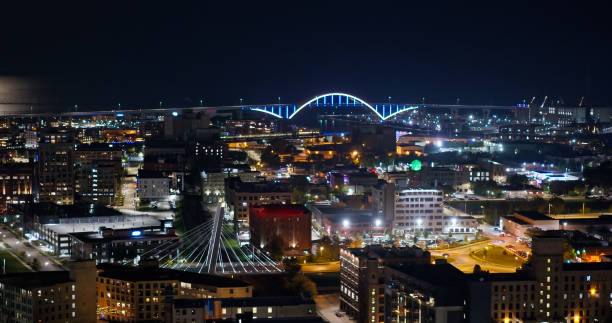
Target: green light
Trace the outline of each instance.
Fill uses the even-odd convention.
[[[417,161],[416,159],[411,162],[411,169],[414,171],[420,171],[422,168],[422,164],[418,159]]]

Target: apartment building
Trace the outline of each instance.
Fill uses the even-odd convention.
[[[140,267],[106,264],[98,266],[99,272],[96,282],[98,294],[97,299],[99,319],[123,322],[164,321],[173,313],[169,312],[167,300],[177,298],[197,298],[201,299],[216,298],[252,297],[252,286],[239,280],[228,277],[188,272],[163,268],[159,268],[156,263],[144,263]]]
[[[533,238],[533,253],[530,261],[514,273],[493,273],[477,271],[472,274],[465,274],[443,261],[432,264],[411,265],[394,263],[386,266],[384,283],[386,287],[385,293],[386,297],[385,322],[498,322],[502,323],[553,322],[575,322],[579,323],[608,322],[612,317],[612,263],[572,263],[564,259],[564,239],[552,233]],[[377,270],[370,270],[364,275],[376,275]],[[369,297],[368,293],[360,293],[359,297]]]
[[[4,275],[0,277],[0,321],[8,323],[40,322],[51,323],[95,323],[95,306],[91,301],[95,296],[93,285],[95,278],[95,265],[91,262],[78,262],[72,265],[72,271],[51,271],[33,272]]]
[[[33,164],[28,164],[14,163],[12,164],[0,164],[0,212],[5,213],[7,204],[23,204],[32,201],[34,172],[34,168]]]
[[[73,204],[74,200],[74,133],[67,129],[49,129],[41,134],[41,140],[38,151],[39,198],[40,202],[48,202],[66,205]]]
[[[430,253],[417,247],[386,248],[374,245],[363,248],[357,248],[341,249],[340,254],[340,309],[345,312],[359,323],[374,322],[385,322],[384,312],[385,304],[385,266],[394,263],[426,264],[431,261]]]

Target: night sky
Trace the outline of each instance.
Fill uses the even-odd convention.
[[[344,91],[374,102],[386,102],[388,95],[395,102],[419,102],[423,96],[430,103],[454,103],[458,97],[461,103],[513,104],[536,95],[541,103],[544,95],[564,100],[566,105],[576,105],[581,96],[586,96],[585,103],[612,106],[612,21],[609,17],[611,7],[604,2],[588,5],[583,2],[504,2],[492,1],[470,5],[465,2],[422,1],[418,4],[360,5],[353,2],[336,2],[332,5],[304,1],[297,5],[290,3],[222,1],[226,4],[175,7],[157,6],[144,2],[140,4],[86,6],[87,2],[59,7],[56,1],[44,7],[0,7],[0,103],[46,104],[67,107],[79,104],[83,109],[111,107],[121,102],[122,107],[158,107],[160,99],[168,106],[197,105],[202,97],[208,105],[236,105],[241,97],[248,103],[275,103],[280,95],[282,103],[299,103],[317,94],[333,91]]]

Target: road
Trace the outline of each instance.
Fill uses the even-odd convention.
[[[446,254],[454,260],[450,263],[462,271],[468,273],[473,272],[473,269],[476,264],[480,265],[481,269],[493,273],[508,273],[515,272],[516,268],[495,265],[479,262],[470,256],[471,251],[480,249],[487,245],[491,241],[483,241],[485,242],[476,243],[471,245],[455,248],[443,250],[430,250],[430,253],[434,256],[442,256]]]
[[[446,216],[473,216],[475,215],[471,215],[449,205],[443,205],[443,214]]]
[[[135,209],[136,205],[135,203],[136,197],[136,176],[138,171],[138,167],[134,166],[130,167],[125,167],[127,175],[121,178],[121,189],[123,197],[123,205],[118,207],[121,209]]]
[[[31,248],[26,246],[23,242],[18,239],[10,232],[1,228],[0,229],[0,234],[4,243],[8,244],[11,248],[5,248],[4,245],[2,246],[5,250],[9,251],[18,259],[17,255],[22,251],[28,255],[28,259],[26,267],[30,269],[29,265],[35,257],[37,259],[41,265],[40,271],[52,271],[65,270],[53,257],[42,254],[36,247],[32,246]]]
[[[319,263],[312,263],[306,264],[301,266],[301,271],[305,273],[311,273],[334,272],[339,272],[340,268],[340,264],[339,261],[331,261],[333,262]]]
[[[343,317],[339,317],[335,314],[339,311],[339,294],[335,293],[333,294],[320,294],[314,297],[314,300],[317,306],[318,313],[322,318],[331,323],[349,323],[356,322],[348,318],[345,314]]]

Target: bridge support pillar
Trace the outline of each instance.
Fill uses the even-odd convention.
[[[216,268],[220,245],[222,243],[221,238],[221,232],[223,225],[223,208],[217,207],[213,221],[213,226],[206,261],[207,267],[206,271],[210,274],[214,274],[216,272]]]

